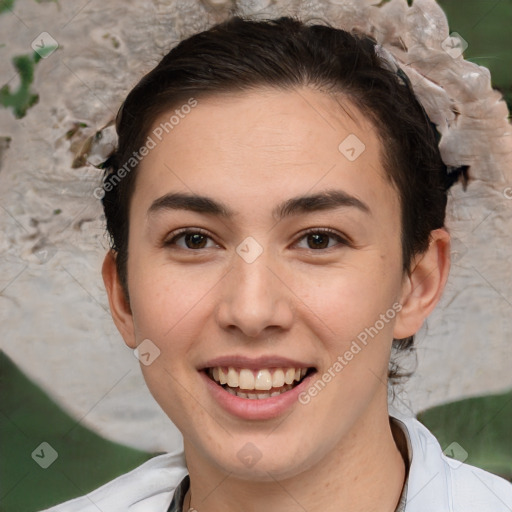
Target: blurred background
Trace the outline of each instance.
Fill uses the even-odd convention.
[[[100,171],[80,156],[86,146],[100,162],[102,150],[90,147],[91,137],[114,117],[121,102],[130,89],[179,40],[226,17],[227,1],[88,1],[0,0],[0,442],[0,510],[29,512],[83,494],[159,453],[182,448],[181,435],[154,401],[143,380],[138,362],[113,325],[101,277],[101,263],[108,247],[100,201],[93,195],[100,182]],[[414,375],[391,395],[393,409],[418,416],[456,457],[512,479],[512,381],[510,340],[512,336],[512,194],[512,168],[501,169],[505,181],[495,182],[481,175],[464,191],[455,185],[449,202],[447,224],[454,236],[452,273],[441,303],[417,336],[417,364]],[[459,33],[468,44],[464,58],[491,70],[492,84],[512,104],[512,0],[506,0],[440,1],[448,19],[450,31]],[[241,13],[329,13],[329,20],[335,24],[339,5],[353,6],[355,24],[359,23],[362,6],[373,2],[248,0],[235,2]],[[414,4],[428,12],[432,2],[423,0]],[[414,369],[414,358],[408,357],[403,364]]]

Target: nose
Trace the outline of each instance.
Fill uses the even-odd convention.
[[[252,262],[247,261],[241,256],[234,254],[233,266],[222,281],[221,299],[216,310],[218,323],[223,329],[231,331],[240,331],[244,336],[252,338],[265,337],[274,332],[291,329],[294,316],[293,295],[287,278],[283,274],[267,252],[263,251],[261,255]]]

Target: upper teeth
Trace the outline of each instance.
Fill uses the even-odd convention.
[[[291,384],[295,381],[299,381],[307,373],[307,368],[288,368],[266,369],[255,370],[245,369],[236,369],[232,367],[227,368],[219,367],[210,368],[210,374],[214,380],[218,382],[222,385],[226,384],[230,387],[251,390],[268,390],[281,387],[286,384]]]

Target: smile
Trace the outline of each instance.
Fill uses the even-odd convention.
[[[206,372],[209,377],[226,391],[231,394],[238,397],[253,400],[260,400],[278,396],[292,389],[296,386],[310,373],[314,371],[314,368],[267,368],[255,370],[251,369],[243,368],[238,369],[233,367],[215,367],[208,368]]]

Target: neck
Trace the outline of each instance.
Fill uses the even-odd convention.
[[[184,503],[184,512],[192,508],[197,512],[239,512],[241,502],[245,511],[251,512],[262,510],[279,510],[283,512],[341,512],[394,512],[398,504],[406,475],[404,459],[394,439],[386,407],[378,417],[373,413],[360,420],[326,457],[306,470],[284,480],[252,481],[239,479],[234,473],[222,472],[216,467],[199,458],[191,445],[185,444],[185,451],[190,478],[190,488]]]

